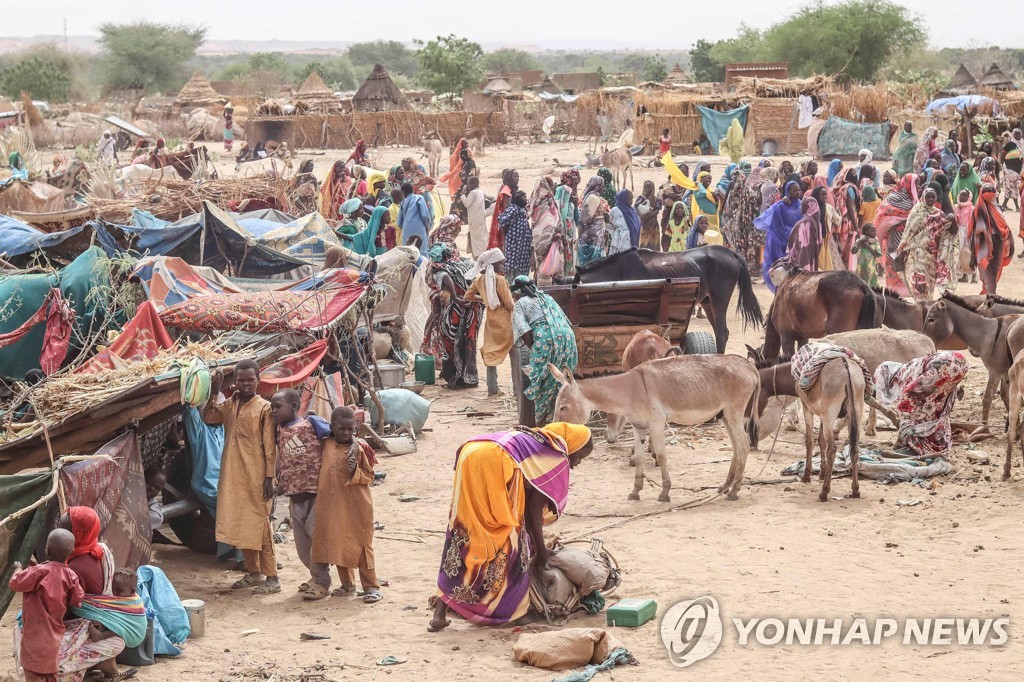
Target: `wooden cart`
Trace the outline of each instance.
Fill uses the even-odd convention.
[[[696,303],[699,286],[699,278],[682,278],[584,284],[560,285],[543,288],[559,305],[573,326],[579,358],[575,374],[580,378],[620,372],[623,352],[635,334],[647,329],[666,336],[673,344],[679,346],[688,354],[713,354],[718,352],[714,337],[706,332],[687,332],[688,326]],[[521,393],[527,379],[521,374],[515,379],[520,423],[530,425],[534,423],[532,402]],[[513,372],[519,366],[513,357]]]

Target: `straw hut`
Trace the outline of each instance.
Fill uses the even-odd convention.
[[[949,86],[950,89],[967,89],[977,85],[977,80],[970,72],[962,62],[959,67],[951,79]]]
[[[980,80],[979,85],[992,88],[999,90],[1007,90],[1016,88],[1013,80],[1000,70],[997,64],[993,63]]]
[[[175,105],[181,109],[186,110],[197,108],[209,108],[223,103],[224,98],[216,92],[208,80],[200,71],[196,71],[189,80],[182,88],[175,99]]]
[[[670,87],[685,85],[693,82],[689,75],[684,71],[682,69],[679,63],[676,63],[673,69],[669,72],[664,80],[664,84]]]
[[[561,94],[562,90],[558,87],[550,77],[546,77],[544,80],[533,88],[535,93]]]
[[[409,107],[402,93],[395,85],[384,67],[376,63],[372,71],[356,93],[352,101],[353,109],[357,111],[382,111],[405,110]]]
[[[321,113],[333,113],[341,111],[341,102],[316,71],[312,71],[299,89],[295,94],[296,104],[302,104],[307,111]]]
[[[484,92],[497,93],[510,93],[514,90],[512,86],[505,78],[499,77],[495,77],[487,82],[482,89]]]

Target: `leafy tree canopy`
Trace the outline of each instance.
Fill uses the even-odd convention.
[[[403,75],[409,77],[415,76],[419,69],[419,63],[417,59],[417,53],[401,42],[377,40],[372,42],[356,43],[348,48],[347,55],[352,65],[361,67],[360,72],[366,71],[367,75],[374,65],[379,63],[387,69],[390,75]]]
[[[66,102],[72,94],[73,77],[71,61],[54,49],[50,50],[38,50],[33,54],[24,56],[8,68],[0,71],[0,92],[12,99],[18,98],[22,91],[28,92],[32,99],[54,102]]]
[[[464,90],[478,86],[484,75],[482,63],[483,51],[480,45],[467,39],[450,34],[427,42],[415,41],[419,48],[416,53],[420,68],[418,79],[421,84],[438,94],[453,97],[460,96]]]
[[[488,53],[483,58],[483,67],[488,73],[507,74],[511,72],[540,69],[540,64],[532,55],[522,50],[506,48],[502,48]]]
[[[187,74],[188,63],[194,58],[197,48],[203,43],[206,33],[206,28],[181,25],[169,25],[147,22],[137,22],[129,24],[103,24],[100,28],[100,43],[104,51],[103,83],[110,88],[149,91],[169,91],[180,86]]]

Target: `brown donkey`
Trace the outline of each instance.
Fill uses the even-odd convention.
[[[728,475],[719,492],[727,492],[728,499],[735,500],[742,481],[747,455],[758,439],[756,410],[760,385],[758,372],[751,363],[737,355],[686,355],[649,361],[623,374],[576,381],[567,369],[564,373],[549,363],[549,370],[562,386],[556,399],[554,420],[583,424],[598,410],[620,414],[632,424],[636,432],[634,448],[635,483],[628,499],[637,500],[644,481],[644,435],[649,433],[651,449],[662,472],[662,491],[658,501],[668,502],[671,482],[667,467],[665,431],[669,422],[686,426],[701,424],[721,414],[733,448],[733,456]]]
[[[676,346],[672,346],[668,340],[649,330],[644,330],[635,334],[624,350],[621,363],[623,371],[628,371],[648,361],[683,354],[682,348]],[[607,413],[606,441],[613,444],[617,441],[626,420],[620,415]]]

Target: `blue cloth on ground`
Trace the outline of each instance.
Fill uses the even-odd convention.
[[[177,656],[182,652],[178,645],[184,642],[191,633],[187,614],[175,589],[161,569],[146,564],[137,568],[138,584],[138,593],[148,609],[156,613],[153,620],[154,632],[154,653],[158,655]]]

